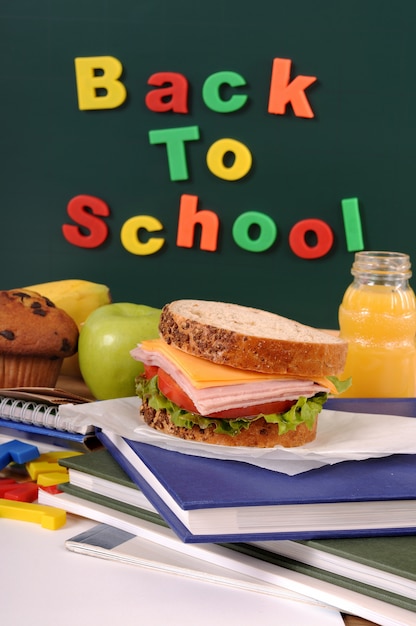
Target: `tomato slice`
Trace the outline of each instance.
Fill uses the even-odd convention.
[[[158,370],[159,370],[158,366],[144,365],[144,377],[149,380],[158,374]]]
[[[283,413],[289,410],[296,402],[295,400],[287,400],[283,401],[278,401],[247,407],[237,407],[213,413],[207,417],[223,419],[236,419],[244,417],[255,417],[261,414],[267,415]]]
[[[220,419],[237,419],[243,417],[253,417],[262,413],[266,415],[277,413],[282,413],[288,410],[296,402],[293,400],[285,400],[266,403],[259,405],[247,407],[238,407],[212,413],[205,416]],[[170,400],[184,410],[198,414],[192,399],[188,396],[176,382],[176,381],[163,370],[159,368],[158,375],[158,385],[161,392]]]
[[[190,412],[198,413],[193,402],[189,397],[176,382],[174,379],[163,370],[159,368],[158,377],[158,386],[160,390],[167,398],[180,407]]]

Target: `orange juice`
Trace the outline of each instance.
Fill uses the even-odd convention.
[[[356,279],[346,290],[339,312],[340,334],[349,344],[346,366],[342,378],[352,376],[352,385],[342,396],[347,397],[411,397],[416,395],[416,348],[415,344],[416,328],[416,302],[415,295],[407,280],[382,284],[383,281],[360,280],[356,273]]]

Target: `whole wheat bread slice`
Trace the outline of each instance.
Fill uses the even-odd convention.
[[[199,300],[178,300],[163,306],[159,328],[161,337],[169,344],[191,354],[219,364],[227,365],[242,369],[275,374],[288,374],[305,377],[317,377],[340,374],[344,370],[348,346],[347,342],[333,335],[267,311],[229,303]]]

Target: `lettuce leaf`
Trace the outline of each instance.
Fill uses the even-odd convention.
[[[196,425],[203,429],[213,425],[216,433],[233,436],[248,428],[254,419],[264,418],[266,422],[278,424],[279,434],[283,434],[291,430],[295,430],[300,423],[304,422],[311,431],[316,419],[328,397],[327,393],[320,392],[311,398],[300,397],[296,403],[285,413],[265,415],[261,414],[255,418],[223,419],[216,419],[199,415],[182,409],[163,395],[160,391],[157,384],[158,376],[148,379],[141,376],[136,379],[136,392],[138,396],[148,401],[149,406],[155,410],[166,409],[173,423],[179,427],[191,428]]]
[[[352,383],[352,379],[351,377],[347,379],[342,381],[340,380],[335,376],[327,376],[326,378],[332,382],[340,395],[342,393],[345,391],[350,387]]]

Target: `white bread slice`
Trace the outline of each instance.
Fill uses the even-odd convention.
[[[348,346],[347,342],[333,335],[267,311],[229,303],[199,300],[178,300],[165,305],[162,311],[159,329],[161,337],[168,343],[188,353],[216,363],[254,371],[276,374],[286,374],[305,377],[318,377],[340,374],[344,370]]]

